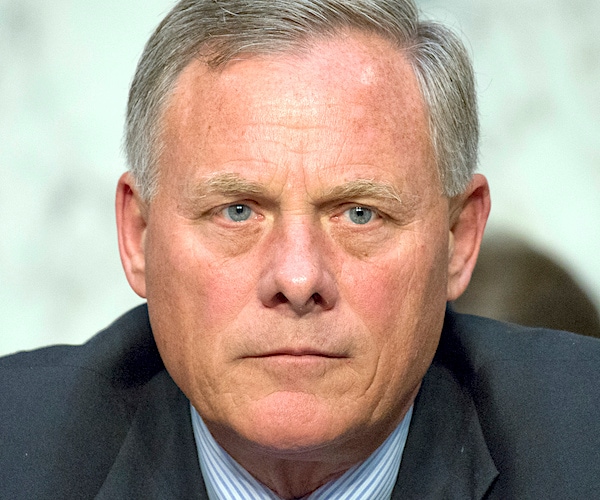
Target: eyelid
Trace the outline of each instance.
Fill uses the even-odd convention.
[[[355,208],[359,208],[364,210],[368,210],[371,212],[375,215],[380,215],[380,211],[377,209],[369,205],[365,204],[352,204],[346,208],[345,212]]]
[[[339,206],[336,211],[340,213],[345,213],[350,210],[354,208],[360,208],[369,210],[378,216],[381,216],[382,214],[381,210],[367,203],[351,202],[345,202]]]

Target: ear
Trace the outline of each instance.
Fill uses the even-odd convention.
[[[486,178],[480,174],[475,174],[466,191],[450,201],[450,228],[449,251],[448,278],[447,301],[456,300],[466,289],[471,277],[477,258],[480,246],[491,205],[489,187]]]
[[[119,250],[122,264],[128,281],[133,290],[142,298],[146,298],[145,267],[145,235],[147,223],[146,218],[146,207],[138,195],[132,175],[127,171],[119,179],[116,196],[116,212],[118,235]]]

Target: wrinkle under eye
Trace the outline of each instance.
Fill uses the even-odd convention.
[[[252,209],[248,205],[242,204],[235,204],[227,207],[223,210],[223,213],[226,218],[234,222],[243,222],[248,220],[252,215]]]
[[[346,211],[347,216],[353,223],[357,224],[362,225],[366,224],[372,220],[374,214],[372,210],[366,207],[356,206]]]

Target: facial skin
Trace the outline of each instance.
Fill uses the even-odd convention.
[[[165,114],[164,153],[161,159],[158,193],[148,206],[140,201],[129,173],[120,178],[117,206],[121,255],[128,280],[138,295],[147,298],[152,328],[166,368],[203,418],[214,437],[248,471],[284,498],[307,494],[370,455],[396,427],[412,403],[436,349],[443,322],[446,301],[458,297],[468,283],[489,209],[489,193],[485,179],[477,174],[464,194],[451,201],[442,195],[428,133],[426,113],[413,71],[402,53],[377,37],[353,33],[346,37],[317,41],[310,53],[244,57],[215,72],[196,60],[183,71]]]

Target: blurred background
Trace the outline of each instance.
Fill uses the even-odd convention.
[[[142,300],[129,289],[120,267],[113,214],[113,199],[117,178],[125,168],[121,147],[121,134],[128,87],[144,43],[156,25],[173,4],[171,0],[0,0],[0,354],[55,343],[80,343]],[[420,0],[420,7],[430,16],[445,22],[464,36],[473,56],[478,82],[482,128],[481,172],[487,175],[492,188],[493,206],[489,227],[489,237],[511,235],[553,259],[573,277],[597,308],[600,304],[600,31],[600,1],[588,0]]]

